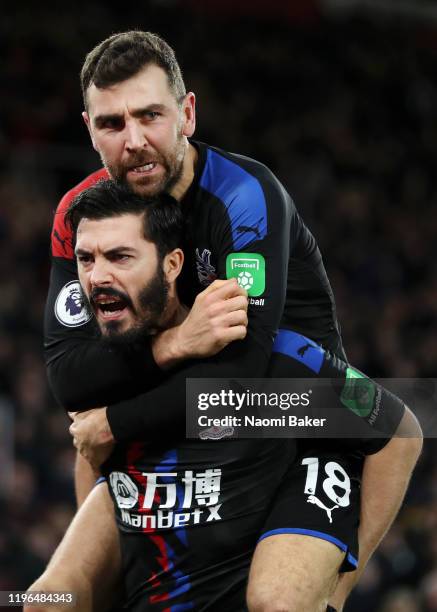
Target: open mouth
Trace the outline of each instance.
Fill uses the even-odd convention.
[[[128,304],[126,300],[121,297],[116,296],[98,295],[93,299],[94,306],[97,312],[101,316],[106,319],[111,319],[118,318],[128,309]]]
[[[141,166],[136,166],[130,169],[130,172],[137,174],[151,173],[157,166],[157,162],[150,162]]]

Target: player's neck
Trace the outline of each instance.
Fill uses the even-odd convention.
[[[181,177],[171,191],[171,195],[179,201],[183,198],[192,183],[193,182],[198,155],[197,151],[194,146],[187,142],[187,148],[185,156],[184,156],[182,173]]]

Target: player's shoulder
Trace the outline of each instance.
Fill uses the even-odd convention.
[[[79,183],[75,186],[66,192],[62,197],[57,207],[57,211],[65,211],[77,195],[100,180],[109,179],[109,174],[105,168],[102,168],[92,173],[85,178]]]
[[[223,203],[226,221],[230,222],[239,236],[238,244],[247,240],[254,235],[250,232],[255,232],[258,239],[264,238],[268,232],[268,227],[278,228],[288,226],[295,209],[294,205],[288,193],[279,180],[265,164],[246,156],[228,152],[218,148],[200,143],[200,151],[202,170],[199,180],[200,187]]]
[[[280,194],[285,196],[286,192],[280,181],[270,169],[262,162],[241,154],[226,151],[217,147],[205,145],[206,157],[204,170],[200,181],[206,184],[211,188],[215,190],[222,185],[222,189],[233,190],[243,189],[252,186],[259,185],[262,189],[269,185],[276,189]]]
[[[101,168],[88,176],[75,186],[64,194],[59,203],[55,213],[51,237],[52,251],[53,256],[69,259],[73,259],[73,251],[71,231],[65,224],[65,214],[74,198],[80,194],[80,193],[100,180],[109,179],[107,169]]]

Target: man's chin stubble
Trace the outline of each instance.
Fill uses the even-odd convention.
[[[116,320],[105,325],[105,329],[101,331],[101,340],[106,347],[111,350],[118,350],[132,352],[138,351],[141,347],[145,347],[150,339],[150,336],[154,335],[160,331],[156,326],[152,326],[145,324],[133,326],[124,331],[120,331],[121,323]]]

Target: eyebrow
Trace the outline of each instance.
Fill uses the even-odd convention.
[[[103,252],[105,256],[109,256],[119,254],[120,252],[127,253],[135,253],[137,252],[135,248],[127,246],[118,246]],[[92,252],[86,249],[76,248],[75,253],[76,256],[86,255],[90,255]]]
[[[163,104],[155,103],[142,108],[134,109],[130,114],[135,118],[140,118],[150,112],[163,112],[167,110],[167,106]],[[111,114],[105,114],[97,115],[94,119],[94,124],[99,127],[103,126],[106,122],[111,121],[115,121],[119,120],[123,118],[123,114],[113,113]]]

